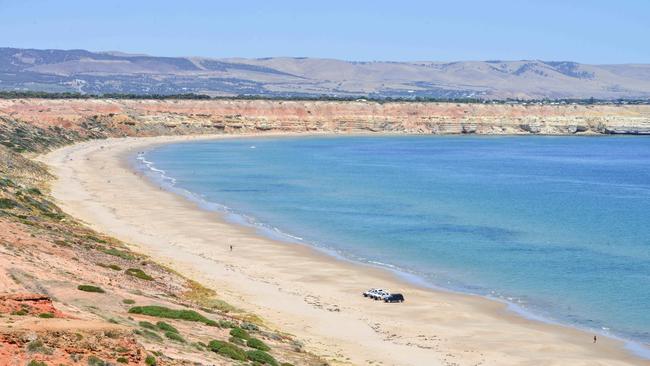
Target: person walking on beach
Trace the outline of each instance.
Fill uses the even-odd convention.
[[[232,244],[231,246],[230,244],[230,250],[232,253],[233,248]]]
[[[593,338],[593,343],[595,344],[597,341],[597,337],[595,334]]]

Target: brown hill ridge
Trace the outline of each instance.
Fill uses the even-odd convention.
[[[592,65],[566,61],[542,61],[538,60],[437,62],[429,61],[407,62],[355,62],[330,59],[280,57],[274,58],[248,59],[241,58],[219,59],[196,57],[161,57],[75,50],[49,50],[0,48],[0,90],[70,91],[95,94],[114,93],[161,94],[195,93],[217,95],[318,96],[363,96],[403,98],[419,97],[438,98],[480,98],[493,99],[516,98],[528,99],[589,98],[611,99],[624,98],[650,98],[650,64]]]

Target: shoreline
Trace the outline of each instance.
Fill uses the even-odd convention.
[[[162,186],[167,190],[197,205],[200,209],[220,214],[227,223],[252,229],[256,234],[268,239],[282,242],[292,245],[302,245],[328,256],[335,260],[342,261],[356,265],[382,270],[411,285],[433,291],[475,296],[491,301],[505,304],[508,311],[527,320],[572,328],[602,337],[612,338],[625,343],[625,348],[635,355],[645,360],[650,360],[650,344],[628,338],[620,334],[611,334],[599,328],[589,328],[580,324],[571,324],[552,317],[550,313],[540,314],[502,296],[493,296],[486,294],[478,293],[462,287],[448,287],[443,284],[437,284],[427,280],[425,274],[412,271],[407,268],[395,266],[389,263],[378,262],[367,258],[363,259],[354,257],[334,248],[315,244],[303,238],[295,236],[258,220],[254,217],[238,211],[219,202],[206,200],[196,193],[176,186],[174,177],[168,176],[165,171],[157,169],[154,163],[145,159],[140,161],[140,153],[135,158],[132,153],[121,157],[125,161],[132,160],[131,165],[126,167],[140,172],[148,171],[150,183],[156,186]],[[328,138],[405,136],[401,134],[383,134],[378,136],[374,134],[347,134],[343,135],[323,134],[300,135],[292,134],[273,135],[231,136],[243,139],[258,139],[283,137],[290,138]],[[595,137],[612,138],[612,136],[600,135],[581,135],[571,137],[580,138],[591,138]],[[502,135],[494,137],[503,138],[527,138],[519,135]],[[543,135],[536,135],[535,138],[556,137],[566,138],[570,136]],[[415,137],[427,138],[427,135],[411,135]],[[614,138],[623,138],[632,137],[622,135]],[[488,136],[474,136],[478,138],[491,138]],[[156,147],[149,146],[146,150],[152,150]],[[461,137],[464,135],[449,135]]]
[[[508,309],[508,305],[493,299],[421,287],[381,268],[340,260],[307,245],[293,245],[260,236],[255,229],[224,222],[223,214],[201,210],[196,204],[174,193],[162,189],[126,166],[126,157],[138,149],[164,143],[206,139],[260,137],[272,135],[215,135],[196,137],[166,137],[142,139],[131,138],[89,141],[60,149],[41,157],[60,178],[53,186],[52,193],[66,212],[87,222],[96,229],[134,244],[136,249],[214,288],[226,300],[269,321],[283,330],[288,330],[306,340],[308,347],[336,362],[362,364],[371,361],[383,361],[387,364],[540,364],[650,364],[628,353],[622,340],[602,337],[595,347],[590,341],[592,334],[578,329],[526,319]],[[358,294],[367,287],[373,287],[376,282],[407,293],[407,302],[399,305],[400,320],[395,318],[397,307],[364,299]],[[236,254],[244,254],[246,258],[229,256],[225,243],[234,241]],[[358,282],[350,281],[349,275],[363,280]],[[269,258],[287,259],[284,264]],[[341,335],[341,328],[353,334]]]

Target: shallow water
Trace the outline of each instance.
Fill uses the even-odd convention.
[[[297,240],[333,250],[348,258],[390,266],[418,276],[434,285],[508,300],[530,314],[643,342],[650,342],[650,152],[650,138],[637,137],[465,137],[413,136],[409,137],[337,137],[265,138],[190,142],[160,146],[142,156],[168,177],[167,184],[195,193],[207,202],[218,202],[268,233],[287,233]]]

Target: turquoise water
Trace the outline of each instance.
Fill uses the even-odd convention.
[[[650,139],[641,137],[454,137],[414,136],[410,137],[356,137],[272,138],[208,141],[163,145],[145,153],[139,158],[160,171],[150,171],[161,183],[192,192],[205,203],[213,202],[261,230],[331,250],[347,258],[393,267],[436,286],[504,299],[529,314],[646,343],[650,341]],[[378,284],[359,284],[363,288]]]

